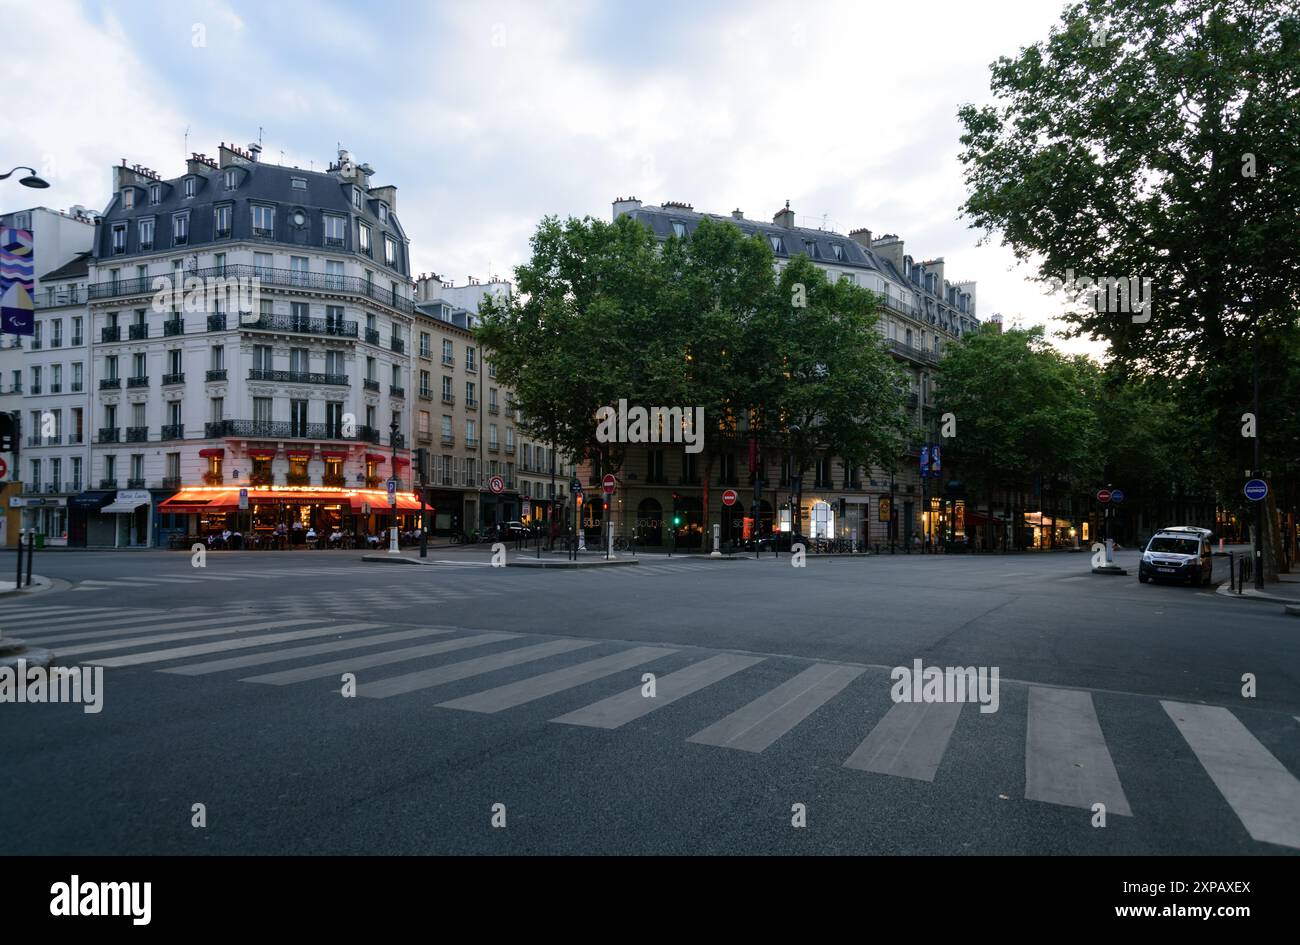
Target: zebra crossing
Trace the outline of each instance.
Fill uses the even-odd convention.
[[[338,688],[341,673],[357,674],[357,696],[370,701],[433,694],[435,710],[494,715],[539,704],[549,724],[612,739],[653,713],[666,712],[690,729],[684,740],[704,750],[728,749],[754,757],[795,744],[847,708],[858,708],[887,687],[888,668],[708,650],[678,645],[645,645],[434,625],[395,629],[375,621],[293,616],[269,620],[263,611],[217,617],[201,608],[167,611],[130,608],[0,603],[0,626],[68,660],[111,668],[142,667],[183,678],[226,674],[252,686]],[[1005,700],[1001,712],[985,715],[966,708],[960,703],[893,703],[853,735],[858,747],[832,761],[849,776],[893,778],[922,783],[945,782],[944,760],[961,731],[970,739],[993,726],[1012,726],[1023,736],[1024,801],[1088,811],[1101,802],[1110,814],[1137,819],[1152,809],[1132,794],[1106,740],[1124,733],[1106,730],[1097,703],[1117,694],[1003,681],[1025,689],[1024,700]],[[1194,759],[1247,834],[1257,841],[1300,850],[1300,781],[1233,711],[1222,707],[1153,699],[1169,722],[1163,764],[1175,755]],[[730,680],[726,708],[700,712],[701,694]],[[643,671],[657,669],[654,695],[647,696]],[[630,674],[636,682],[607,695],[621,674]],[[441,687],[460,686],[449,698],[439,698]]]
[[[246,582],[250,580],[271,580],[289,578],[301,578],[304,573],[302,569],[276,568],[247,569],[205,568],[195,568],[190,571],[175,575],[145,575],[104,579],[83,579],[68,591],[83,593],[108,590],[134,588],[152,588],[211,583],[221,584]],[[315,576],[336,574],[342,576],[356,573],[354,568],[342,568],[336,566],[314,570],[310,573]]]

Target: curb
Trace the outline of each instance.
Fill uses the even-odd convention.
[[[639,564],[639,560],[627,558],[580,560],[553,560],[530,558],[522,558],[514,561],[507,560],[507,567],[571,569],[612,567],[623,566],[635,566]]]
[[[1252,589],[1240,594],[1234,591],[1226,584],[1220,584],[1216,590],[1216,594],[1235,600],[1252,600],[1264,603],[1279,604],[1294,606],[1298,609],[1297,615],[1300,615],[1300,602],[1294,598],[1284,597],[1259,592]]]
[[[33,575],[32,580],[32,586],[20,588],[16,586],[6,589],[0,590],[0,597],[34,594],[49,590],[54,586],[52,580],[43,576],[37,575]],[[1,582],[6,584],[12,582]]]

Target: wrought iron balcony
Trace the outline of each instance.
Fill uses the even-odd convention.
[[[328,248],[342,249],[345,245],[345,241],[343,238],[335,237],[324,237],[324,245]]]
[[[73,480],[64,483],[64,492],[75,493],[82,491],[82,484],[80,480]]]
[[[103,443],[115,443],[120,442],[120,430],[117,428],[101,428],[98,432],[98,442]]]
[[[367,327],[365,330],[365,342],[378,346],[380,343],[380,335],[379,330]]]
[[[101,328],[101,343],[116,342],[121,341],[121,330],[120,326],[110,326]]]
[[[127,378],[127,387],[132,388],[149,387],[149,377],[147,376],[132,376]]]
[[[146,322],[141,324],[133,324],[128,327],[128,335],[130,340],[147,339],[149,335],[149,327]]]
[[[405,353],[405,344],[403,340],[399,338],[394,337],[390,339],[390,347],[393,352],[400,353]]]
[[[381,436],[377,429],[364,426],[358,427],[354,436],[344,435],[342,424],[318,423],[298,423],[286,421],[222,420],[206,422],[203,435],[209,439],[236,437],[252,439],[299,439],[323,441],[348,441],[369,442],[378,446]]]
[[[208,331],[224,331],[227,327],[227,317],[226,313],[217,313],[207,315],[207,327]]]
[[[499,408],[498,404],[494,402],[490,402],[487,407],[488,413],[495,415],[499,413]]]
[[[454,435],[442,434],[440,438],[441,444],[445,446],[450,446],[454,445],[455,439]]]
[[[180,319],[171,319],[163,322],[163,332],[164,336],[175,336],[184,334],[184,322]]]
[[[378,392],[380,389],[380,383],[376,380],[366,379],[362,382],[365,390]]]
[[[126,428],[126,442],[131,443],[148,442],[148,426],[142,426],[140,427],[130,427]]]
[[[184,424],[167,424],[160,427],[160,436],[161,440],[175,440],[184,438]]]
[[[476,409],[479,403],[477,398],[467,397],[465,403],[466,407],[469,409]]]
[[[79,432],[73,432],[68,434],[68,445],[81,445],[84,441],[83,434]]]
[[[166,386],[184,384],[185,378],[184,371],[177,373],[166,374],[162,376],[161,385]]]
[[[113,490],[117,489],[118,482],[116,478],[102,478],[99,482],[99,488],[103,490]]]
[[[404,399],[405,395],[404,388],[397,386],[390,385],[389,392],[390,392],[390,396]]]
[[[255,369],[250,369],[249,380],[282,383],[309,384],[345,386],[350,384],[349,378],[345,375],[294,371]]]
[[[181,477],[164,477],[161,481],[161,489],[178,489],[181,484]]]
[[[447,392],[443,392],[441,398],[441,402],[445,404],[452,405],[455,403],[455,395]]]
[[[227,381],[227,370],[223,368],[219,369],[209,369],[206,373],[205,380],[209,382],[219,381]]]
[[[33,383],[30,387],[29,393],[35,395],[42,393],[42,385],[38,383]]]
[[[289,315],[273,315],[261,314],[255,318],[241,319],[240,329],[251,330],[276,331],[353,338],[358,337],[358,327],[356,322],[342,322],[335,320]]]
[[[146,480],[143,478],[127,478],[127,489],[144,489],[146,486]]]
[[[99,381],[99,389],[103,390],[110,389],[121,389],[121,377],[110,377],[108,378],[101,378]]]
[[[419,389],[418,396],[423,400],[432,400],[432,393],[431,388],[423,387]]]

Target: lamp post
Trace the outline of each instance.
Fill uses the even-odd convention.
[[[792,528],[791,535],[792,549],[796,534],[800,534],[801,520],[801,476],[796,466],[794,440],[800,432],[800,426],[791,424],[787,429],[790,437],[788,448],[788,458],[791,492],[791,522]]]
[[[19,170],[29,171],[30,175],[20,178],[19,183],[27,187],[38,189],[42,189],[50,187],[49,183],[42,178],[37,176],[34,168],[23,166],[14,167],[10,172],[4,174],[0,174],[0,180],[7,179]]]
[[[399,426],[396,414],[394,414],[390,422],[390,443],[392,447],[392,462],[391,477],[394,484],[390,502],[390,538],[388,554],[399,554],[397,516],[397,497],[396,493],[398,481],[397,468],[398,432]]]

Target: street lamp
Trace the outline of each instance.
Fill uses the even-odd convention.
[[[396,492],[398,483],[397,470],[398,431],[399,427],[396,413],[394,413],[390,422],[390,443],[392,447],[392,457],[391,478],[394,484],[390,502],[390,540],[388,554],[399,554],[397,516],[396,512],[397,500]]]
[[[20,178],[19,183],[27,187],[38,189],[42,189],[50,187],[49,183],[42,178],[37,176],[34,168],[23,166],[14,167],[10,172],[4,174],[0,174],[0,180],[7,179],[19,170],[29,171],[30,175]]]
[[[794,438],[800,433],[800,426],[791,424],[787,429],[790,438],[787,449],[792,502],[791,516],[792,526],[791,538],[792,546],[796,535],[800,534],[801,522],[801,478],[795,466]]]

